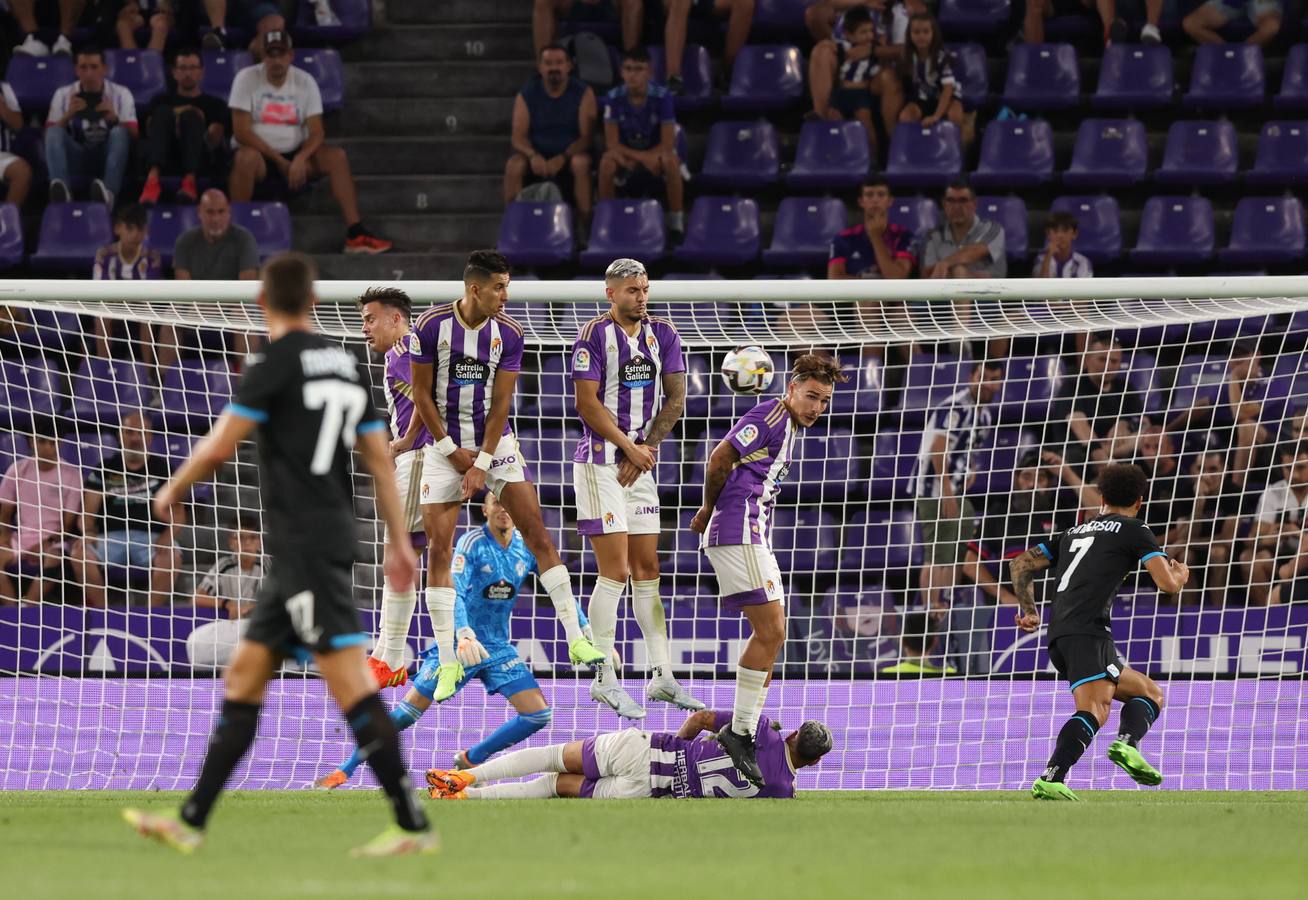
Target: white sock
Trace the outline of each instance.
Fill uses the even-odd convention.
[[[665,613],[660,594],[660,580],[632,581],[632,608],[645,642],[649,668],[653,677],[672,677],[670,652]]]
[[[617,676],[612,664],[612,652],[615,643],[618,611],[625,588],[625,584],[600,575],[596,580],[588,608],[588,615],[594,639],[594,645],[605,656],[605,662],[596,667],[595,676],[596,681],[602,684]]]
[[[408,632],[417,601],[416,591],[412,590],[397,593],[384,586],[382,594],[380,634],[372,655],[392,669],[396,669],[404,660]]]
[[[584,636],[581,631],[577,614],[577,604],[572,588],[569,573],[564,565],[560,564],[540,574],[538,580],[546,590],[555,609],[557,617],[564,628],[566,640],[569,644]]]
[[[557,784],[558,774],[551,773],[527,782],[496,785],[490,785],[486,787],[468,789],[467,796],[471,799],[545,799],[557,797]]]
[[[766,700],[768,695],[768,689],[765,678],[765,683],[763,688],[759,695],[758,701],[753,716],[753,720],[756,728],[760,718],[764,713],[764,708],[766,704]]]
[[[433,627],[441,666],[457,661],[455,641],[454,613],[456,593],[452,587],[427,587],[426,592],[426,604]]]
[[[731,729],[737,734],[755,734],[757,725],[757,710],[761,707],[766,689],[765,685],[768,672],[750,669],[738,665],[735,686],[735,696]]]
[[[528,748],[508,753],[471,769],[478,784],[543,773],[561,773],[566,771],[563,760],[564,744],[542,747]]]

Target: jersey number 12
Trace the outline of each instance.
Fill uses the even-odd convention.
[[[306,408],[312,410],[322,410],[322,418],[310,468],[313,475],[326,475],[331,469],[338,440],[349,450],[354,447],[356,436],[356,428],[367,404],[367,392],[361,386],[333,379],[308,381],[303,385],[303,400]]]
[[[1073,539],[1069,546],[1074,555],[1057,586],[1058,591],[1066,590],[1074,571],[1082,561],[1095,540],[1094,536]]]

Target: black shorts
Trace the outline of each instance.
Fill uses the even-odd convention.
[[[306,653],[319,653],[367,643],[369,637],[362,629],[358,612],[353,602],[352,563],[308,554],[297,556],[284,554],[276,556],[260,587],[245,638],[262,644],[281,654],[303,659]]]
[[[1049,646],[1049,658],[1061,676],[1068,681],[1073,690],[1082,684],[1101,679],[1107,679],[1116,684],[1127,665],[1119,653],[1111,637],[1081,634],[1059,636]]]
[[[847,118],[854,118],[860,110],[872,110],[874,106],[871,92],[864,88],[850,88],[838,85],[832,92],[829,104]]]

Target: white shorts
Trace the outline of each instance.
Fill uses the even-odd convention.
[[[737,608],[774,602],[784,604],[784,589],[777,561],[769,547],[761,544],[707,546],[705,550],[718,581],[720,598],[726,605]]]
[[[625,799],[648,798],[651,794],[650,765],[650,734],[638,729],[625,729],[620,731],[601,734],[583,743],[583,768],[586,780],[583,786],[583,796],[595,799]]]
[[[420,504],[461,502],[462,498],[462,486],[463,476],[433,444],[423,449],[425,453],[420,486]],[[505,485],[526,480],[525,463],[514,435],[508,434],[501,437],[493,457],[491,467],[486,476],[486,486],[498,497]]]
[[[11,164],[20,158],[16,154],[0,151],[0,178],[2,178],[5,172]]]
[[[403,518],[408,524],[410,533],[423,532],[422,510],[419,501],[419,493],[421,489],[421,478],[424,465],[424,450],[409,450],[395,457],[395,483],[402,507]]]
[[[618,482],[618,464],[574,463],[573,472],[579,534],[587,536],[615,533],[625,533],[637,535],[659,534],[661,530],[658,488],[651,471],[642,473],[631,487],[624,487]]]

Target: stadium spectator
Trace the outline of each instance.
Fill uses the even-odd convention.
[[[806,25],[815,43],[844,36],[846,16],[852,9],[865,8],[870,12],[879,32],[889,35],[890,44],[903,44],[906,39],[909,18],[914,14],[928,12],[930,7],[922,0],[817,0],[806,7],[804,16]]]
[[[131,91],[106,78],[103,52],[97,48],[83,48],[77,52],[75,66],[77,80],[55,91],[47,116],[44,143],[50,178],[49,198],[52,204],[71,200],[70,181],[72,176],[90,176],[94,178],[90,191],[90,200],[104,203],[111,208],[122,183],[138,131],[135,106]]]
[[[932,614],[926,610],[915,610],[905,613],[901,618],[901,632],[899,646],[899,657],[897,661],[880,669],[881,675],[918,676],[934,676],[956,674],[957,670],[947,662],[942,667],[931,661],[938,642],[938,635],[935,631]]]
[[[0,179],[6,186],[6,201],[22,208],[31,186],[33,171],[29,163],[15,153],[17,133],[24,127],[24,118],[15,93],[7,81],[0,81]]]
[[[1081,12],[1098,19],[1103,29],[1105,43],[1131,43],[1132,23],[1140,26],[1138,34],[1140,43],[1157,44],[1162,40],[1159,24],[1165,0],[1133,0],[1122,5],[1129,7],[1124,15],[1117,0],[1027,0],[1023,29],[1023,40],[1032,43],[1045,42],[1044,20],[1057,15],[1065,15]],[[1143,5],[1143,18],[1139,13]]]
[[[166,484],[172,471],[167,457],[150,449],[151,426],[146,413],[132,412],[124,416],[119,430],[120,451],[105,458],[85,479],[81,542],[73,554],[83,581],[87,606],[106,606],[106,566],[129,570],[147,571],[149,575],[149,604],[155,606],[164,604],[170,597],[182,559],[175,543],[175,530],[185,524],[185,509],[180,503],[173,507],[166,521],[156,517],[152,507],[153,495]]]
[[[1267,487],[1260,496],[1254,520],[1253,544],[1240,554],[1241,572],[1249,586],[1249,604],[1259,606],[1268,605],[1273,585],[1273,577],[1284,572],[1283,578],[1297,574],[1307,547],[1303,546],[1305,518],[1308,514],[1308,443],[1283,446],[1279,453],[1284,478]]]
[[[874,148],[878,145],[871,117],[871,95],[879,96],[882,125],[887,135],[892,134],[904,101],[903,88],[897,69],[902,53],[900,47],[892,43],[886,30],[877,28],[877,20],[866,6],[856,6],[844,15],[841,36],[820,41],[810,54],[808,70],[810,95],[813,105],[812,115],[820,119],[841,120],[848,116],[856,117],[868,128],[870,145]]]
[[[736,57],[747,40],[754,15],[755,0],[661,0],[666,16],[664,38],[667,86],[674,95],[681,94],[685,87],[681,69],[690,15],[711,22],[716,30],[716,20],[727,19],[722,60],[726,72],[730,72]]]
[[[147,210],[138,204],[129,204],[118,209],[114,216],[113,233],[118,240],[98,249],[92,271],[93,280],[128,280],[159,279],[162,272],[162,262],[158,251],[146,248],[144,244],[147,222]]]
[[[901,279],[910,277],[917,262],[914,252],[913,235],[907,228],[889,221],[889,212],[895,201],[890,187],[884,176],[874,175],[865,179],[860,187],[857,204],[863,215],[861,223],[838,232],[830,243],[827,275],[828,279],[871,278]]]
[[[392,243],[368,232],[361,220],[357,200],[357,192],[345,149],[325,143],[322,100],[318,85],[311,74],[292,65],[294,54],[290,34],[282,29],[263,32],[263,61],[240,71],[234,78],[228,103],[231,109],[233,133],[237,147],[228,184],[232,202],[249,202],[256,184],[275,174],[294,192],[303,189],[311,179],[327,177],[347,228],[345,254],[380,254],[391,250]]]
[[[244,511],[230,523],[227,536],[228,553],[218,558],[198,585],[193,598],[193,606],[219,609],[229,620],[243,619],[252,611],[263,576],[262,533],[256,515]]]
[[[119,46],[124,49],[139,49],[135,32],[148,26],[151,33],[146,48],[160,53],[164,52],[170,33],[175,23],[173,8],[173,0],[126,0],[117,14],[116,29]]]
[[[1065,211],[1054,211],[1047,216],[1045,229],[1046,247],[1036,259],[1032,272],[1034,278],[1093,278],[1093,266],[1087,258],[1072,248],[1078,234],[1078,221],[1072,213]]]
[[[899,115],[899,122],[920,122],[925,128],[947,119],[959,128],[961,137],[964,124],[963,106],[957,95],[958,85],[952,66],[952,53],[945,48],[939,24],[930,13],[912,15],[909,26],[908,39],[903,46],[901,64],[901,75],[910,87],[907,101]]]
[[[564,19],[579,22],[606,22],[618,18],[621,24],[622,47],[625,52],[639,47],[644,21],[644,9],[642,0],[533,0],[532,29],[534,55],[538,56],[543,48],[556,42],[558,21]]]
[[[1219,607],[1226,604],[1230,568],[1241,510],[1243,491],[1229,477],[1222,452],[1205,452],[1195,456],[1186,478],[1178,486],[1170,508],[1174,523],[1167,535],[1166,547],[1173,548],[1173,555],[1201,575],[1181,593],[1181,602],[1186,605],[1206,604]]]
[[[28,580],[28,586],[20,598],[27,602],[40,602],[60,577],[68,548],[66,542],[82,505],[82,479],[77,467],[61,460],[55,423],[47,419],[37,419],[32,428],[32,456],[14,462],[0,479],[0,606],[16,604],[20,601],[18,579]]]
[[[538,52],[538,73],[516,94],[512,115],[511,145],[514,151],[506,165],[503,187],[505,205],[516,199],[530,176],[532,181],[570,182],[583,229],[588,225],[592,207],[590,151],[597,109],[594,91],[571,74],[571,60],[563,47],[549,43]],[[566,196],[569,192],[560,185],[560,191]]]
[[[267,49],[266,35],[272,32],[286,32],[287,25],[278,4],[270,0],[203,0],[203,6],[211,26],[201,41],[205,49],[220,50],[232,45],[232,36],[227,29],[229,13],[238,26],[254,33],[247,50],[259,61]],[[315,2],[315,11],[317,15],[319,5]]]
[[[997,278],[1006,276],[1005,232],[998,222],[982,219],[977,214],[976,194],[968,181],[960,178],[948,184],[943,197],[945,222],[925,234],[920,258],[923,278]]]
[[[183,280],[255,280],[258,276],[259,261],[257,244],[252,233],[243,227],[232,223],[230,206],[225,195],[219,189],[209,189],[201,196],[199,207],[200,225],[184,232],[177,239],[174,250],[175,278]]]
[[[1099,463],[1127,455],[1135,445],[1135,437],[1140,428],[1143,415],[1143,399],[1129,387],[1122,372],[1122,349],[1119,341],[1109,333],[1097,333],[1089,339],[1086,351],[1081,357],[1081,370],[1077,377],[1065,381],[1050,412],[1051,433],[1046,437],[1064,443],[1063,456],[1076,466],[1091,461]],[[1067,423],[1067,435],[1053,433],[1061,430],[1056,423]]]
[[[1219,30],[1236,21],[1246,22],[1254,28],[1253,33],[1246,39],[1246,43],[1266,47],[1280,32],[1283,16],[1283,6],[1280,0],[1207,0],[1182,19],[1183,30],[1197,43],[1225,43],[1224,39]]]
[[[87,0],[58,0],[59,33],[54,44],[48,45],[36,36],[40,26],[37,16],[37,0],[9,0],[7,5],[24,37],[23,41],[13,48],[13,53],[36,57],[57,56],[70,56],[73,51],[72,36],[87,6]]]
[[[1001,390],[1003,367],[999,362],[985,361],[974,366],[967,383],[928,416],[913,476],[916,517],[924,542],[924,560],[919,580],[924,601],[932,610],[945,607],[942,592],[958,583],[958,570],[966,545],[976,538],[975,510],[965,493],[977,474],[970,465],[973,448],[986,445],[993,425],[991,405]]]
[[[684,232],[684,195],[680,161],[675,148],[676,124],[673,97],[663,86],[651,83],[650,57],[642,47],[624,52],[621,70],[623,84],[614,88],[605,95],[603,109],[605,151],[600,161],[598,183],[600,199],[612,199],[619,181],[629,191],[639,190],[649,181],[661,179],[666,186],[668,212],[666,216],[668,230],[677,236]]]
[[[183,180],[175,195],[176,202],[192,204],[198,199],[197,177],[198,173],[217,174],[225,161],[225,147],[230,131],[230,115],[226,102],[201,90],[204,69],[202,56],[196,48],[181,48],[175,55],[171,70],[174,88],[152,100],[146,115],[147,155],[148,174],[139,200],[144,204],[153,204],[159,201],[162,189],[160,176],[164,174],[181,174]]]
[[[842,52],[836,80],[829,92],[827,118],[838,119],[852,118],[858,121],[866,132],[872,158],[876,160],[878,153],[877,127],[872,118],[874,91],[880,94],[880,85],[884,80],[882,67],[873,54],[876,37],[876,30],[868,10],[863,7],[855,7],[845,18],[845,39],[840,45]]]

